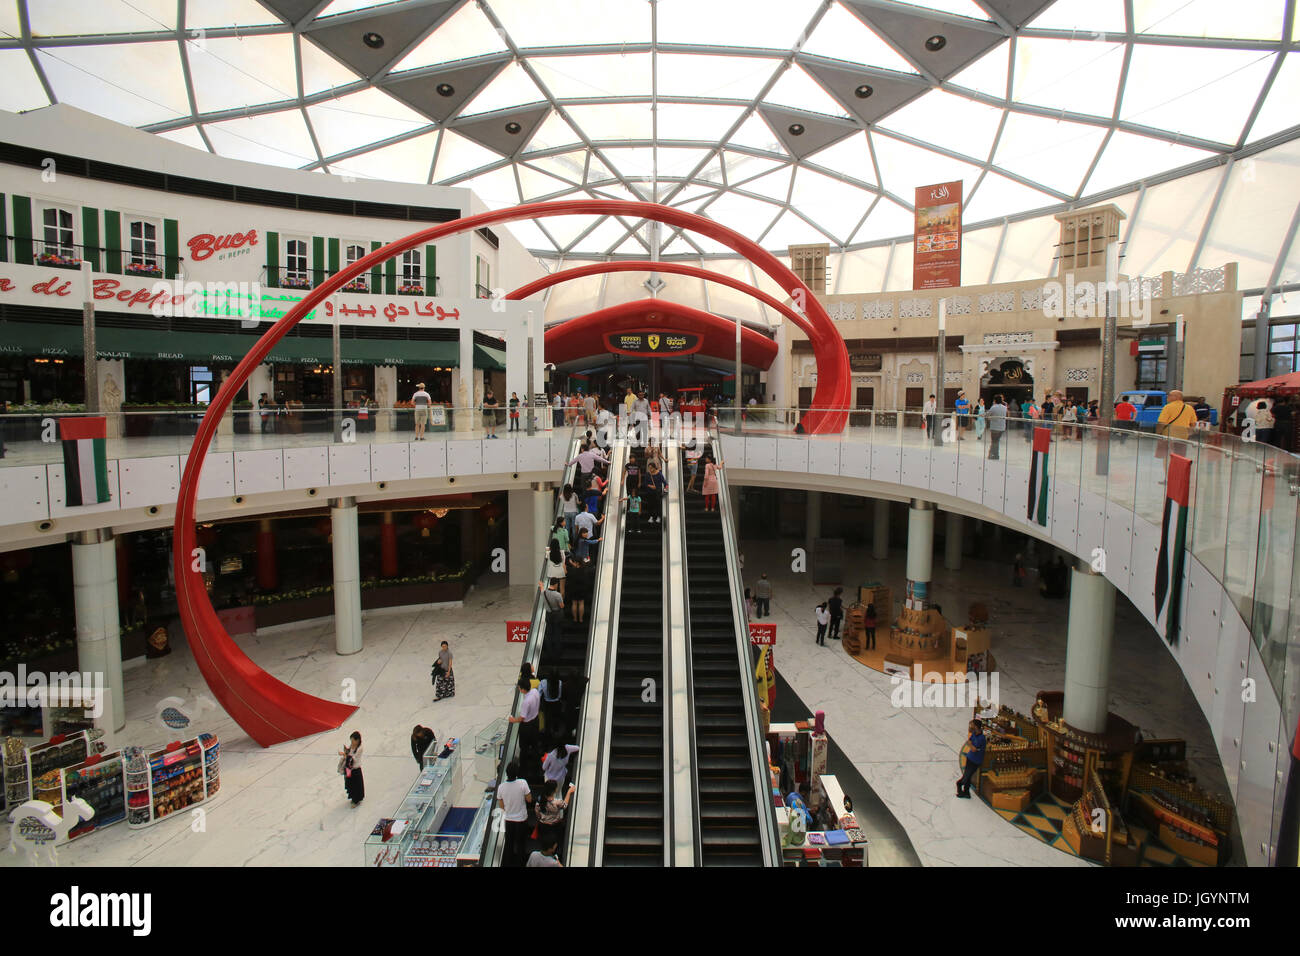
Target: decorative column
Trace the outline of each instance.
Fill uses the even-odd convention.
[[[259,520],[257,543],[257,579],[258,587],[267,591],[275,590],[278,586],[278,566],[275,548],[275,538],[273,520],[264,518]]]
[[[115,544],[111,528],[76,532],[71,538],[74,606],[77,632],[78,670],[93,675],[91,687],[102,686],[105,693],[103,720],[104,729],[115,732],[123,729],[126,721],[124,705]]]
[[[336,653],[349,656],[362,650],[361,599],[360,588],[358,514],[356,499],[352,497],[330,499],[333,560],[333,588],[335,611]]]
[[[1109,677],[1114,630],[1116,588],[1104,575],[1094,572],[1088,562],[1077,560],[1073,569],[1069,604],[1063,715],[1065,722],[1075,729],[1091,733],[1103,733],[1107,725]]]
[[[397,530],[394,520],[394,515],[392,511],[386,511],[382,513],[381,532],[381,576],[385,578],[395,577],[398,572]]]
[[[874,505],[872,549],[872,557],[876,560],[887,560],[889,552],[889,531],[890,501],[886,499],[875,499]]]
[[[948,570],[960,570],[962,563],[963,541],[963,526],[962,515],[950,512],[946,512],[944,568]]]
[[[376,432],[390,432],[395,430],[395,414],[392,410],[394,402],[404,397],[397,394],[397,370],[395,365],[374,366],[375,393],[372,398],[377,410],[373,412]]]
[[[459,331],[459,347],[458,374],[453,384],[455,391],[454,400],[456,408],[454,431],[459,432],[471,432],[474,427],[473,407],[475,402],[475,379],[473,331],[462,324]]]
[[[929,604],[928,586],[932,578],[933,552],[934,505],[930,502],[912,498],[909,509],[908,546],[906,562],[907,600],[914,602],[913,609],[922,609]]]
[[[821,536],[822,516],[822,492],[809,490],[807,493],[805,526],[806,530],[806,550],[809,557],[813,555],[816,539]]]
[[[508,514],[509,584],[521,586],[536,586],[542,553],[549,543],[552,525],[554,484],[550,483],[534,483],[529,489],[508,490]]]
[[[248,391],[247,396],[253,405],[249,413],[249,430],[251,435],[261,434],[261,419],[258,407],[258,402],[263,391],[270,399],[275,400],[273,372],[272,366],[267,364],[261,364],[254,369],[250,375],[247,386]]]

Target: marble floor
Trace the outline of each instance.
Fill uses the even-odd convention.
[[[363,841],[377,819],[394,811],[418,775],[408,739],[416,722],[434,728],[440,740],[456,735],[467,740],[461,806],[478,806],[482,787],[472,773],[472,739],[485,725],[509,712],[522,646],[505,642],[503,621],[527,616],[535,589],[480,586],[472,590],[464,606],[364,613],[365,649],[344,658],[334,654],[332,625],[327,621],[275,628],[240,642],[245,652],[274,676],[306,692],[338,698],[347,680],[354,680],[359,711],[339,730],[267,748],[258,746],[222,712],[200,723],[221,739],[221,789],[204,808],[204,830],[196,832],[193,814],[183,813],[142,830],[129,830],[123,822],[59,848],[59,863],[66,866],[231,866],[254,865],[361,866]],[[207,691],[187,646],[182,643],[169,656],[131,667],[125,675],[128,722],[118,741],[159,746],[176,737],[154,721],[155,702],[172,695],[188,700]],[[352,729],[362,733],[366,799],[354,810],[345,797],[335,755]],[[448,640],[454,653],[457,696],[434,704],[428,672],[440,640]],[[1,865],[19,865],[20,858],[0,853]]]
[[[827,730],[906,831],[924,866],[1012,865],[1091,866],[1014,829],[980,800],[956,800],[953,783],[959,775],[958,754],[970,716],[969,708],[895,708],[891,702],[892,679],[857,662],[835,640],[820,648],[815,642],[815,605],[831,595],[832,586],[813,586],[810,574],[790,572],[791,552],[801,541],[741,541],[747,585],[765,570],[774,584],[771,621],[777,624],[776,667],[810,710],[825,709]],[[944,570],[941,551],[936,557],[932,592],[951,620],[964,616],[969,604],[980,600],[990,607],[994,653],[999,665],[1001,702],[1025,713],[1039,691],[1063,688],[1067,601],[1040,598],[1032,572],[1027,587],[1013,588],[1006,563],[965,559],[961,571]],[[1122,596],[1118,603],[1111,680],[1112,710],[1140,727],[1146,737],[1185,737],[1192,771],[1207,789],[1229,792],[1209,728],[1178,667],[1142,616]],[[893,548],[888,560],[874,561],[867,548],[845,547],[846,591],[875,580],[904,592],[904,550]]]

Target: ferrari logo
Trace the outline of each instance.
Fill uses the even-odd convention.
[[[650,334],[647,338],[648,347],[652,350],[657,350],[660,342],[660,336],[657,334]]]

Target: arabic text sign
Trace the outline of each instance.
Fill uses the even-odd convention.
[[[506,639],[508,643],[526,643],[530,632],[530,621],[506,621]]]
[[[605,343],[608,350],[615,353],[629,355],[684,355],[698,351],[701,345],[700,336],[689,333],[667,332],[660,330],[635,330],[623,332],[611,332],[605,334]]]
[[[961,280],[962,202],[962,181],[917,187],[915,194],[914,265],[913,289],[919,290],[960,286]]]
[[[775,646],[777,625],[764,623],[749,623],[750,640],[752,645],[765,646]]]

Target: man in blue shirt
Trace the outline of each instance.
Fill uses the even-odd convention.
[[[983,722],[976,718],[970,725],[971,732],[968,741],[970,748],[966,753],[966,763],[961,777],[957,782],[957,797],[969,799],[971,780],[980,769],[983,761],[986,745],[986,738],[983,731]]]
[[[970,404],[963,389],[959,391],[954,406],[957,417],[956,426],[959,440],[965,440],[961,433],[967,427]]]

